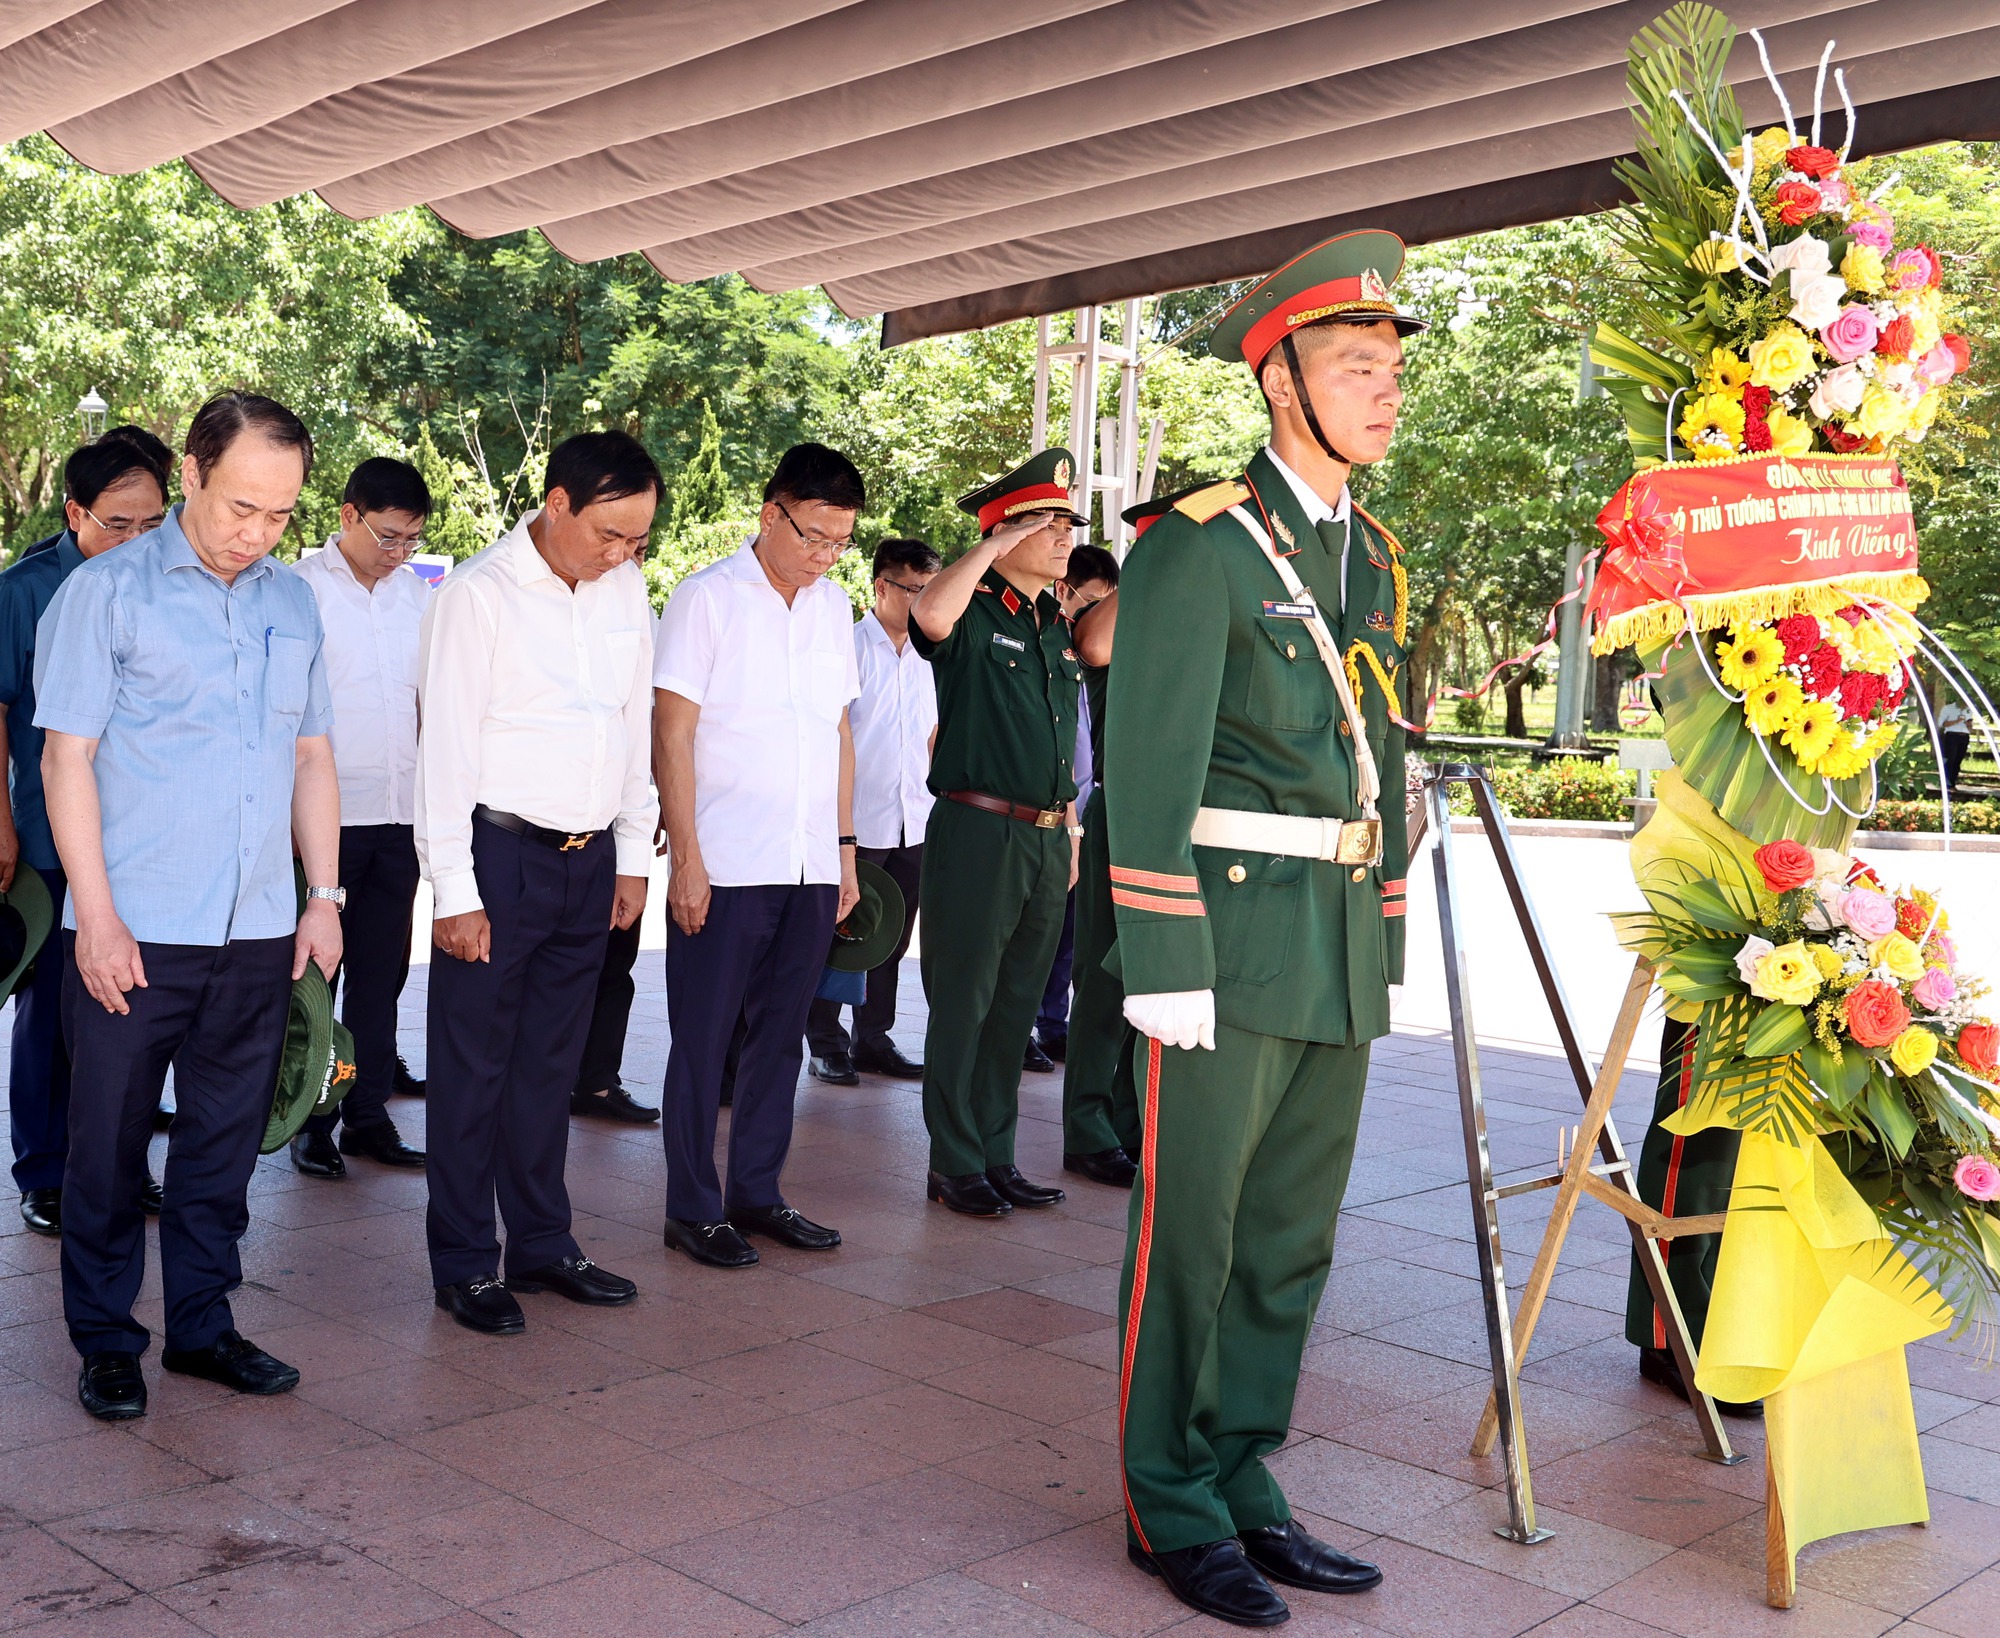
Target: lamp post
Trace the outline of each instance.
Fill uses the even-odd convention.
[[[86,443],[95,442],[104,432],[110,406],[93,387],[76,405],[82,441]]]

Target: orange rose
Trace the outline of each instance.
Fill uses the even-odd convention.
[[[1782,893],[1805,885],[1812,881],[1816,872],[1816,865],[1810,850],[1795,840],[1778,840],[1756,848],[1753,859],[1770,890],[1775,893]]]
[[[1956,1041],[1956,1051],[1961,1061],[1976,1074],[1990,1077],[2000,1065],[2000,1028],[1991,1023],[1979,1022],[1962,1026]]]
[[[1780,220],[1786,225],[1799,226],[1822,211],[1822,197],[1818,189],[1805,182],[1787,181],[1774,190],[1773,200],[1779,207]]]
[[[1891,1045],[1910,1024],[1910,1014],[1896,987],[1880,980],[1868,979],[1857,986],[1845,997],[1844,1008],[1848,1031],[1857,1043],[1866,1048],[1877,1048]]]

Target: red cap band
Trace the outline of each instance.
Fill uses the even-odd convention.
[[[1243,339],[1241,352],[1254,370],[1260,368],[1265,356],[1289,331],[1323,316],[1331,316],[1332,310],[1367,304],[1372,308],[1378,305],[1385,314],[1393,312],[1393,305],[1381,299],[1379,280],[1374,291],[1364,294],[1364,280],[1358,276],[1312,286],[1296,293],[1250,327]]]
[[[1051,483],[1032,485],[1003,495],[979,509],[977,520],[982,536],[1017,512],[1036,509],[1070,508],[1070,495],[1065,487]]]

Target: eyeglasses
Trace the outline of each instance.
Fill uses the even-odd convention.
[[[421,551],[426,543],[422,532],[410,537],[384,536],[375,531],[365,514],[359,514],[360,520],[378,548],[385,553],[399,555],[410,555]]]
[[[122,543],[139,535],[160,528],[164,521],[164,512],[139,519],[116,518],[108,522],[100,518],[90,508],[84,507],[85,514],[102,530]]]
[[[879,583],[891,587],[912,596],[922,593],[928,583],[914,585],[902,582],[886,575],[879,577]]]
[[[776,506],[792,529],[812,554],[837,557],[854,546],[855,542],[852,535],[840,540],[830,539],[815,533],[809,533],[800,527],[783,502],[774,500],[772,504]]]

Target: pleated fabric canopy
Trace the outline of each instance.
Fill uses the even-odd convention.
[[[247,208],[308,190],[358,219],[420,204],[473,237],[538,227],[563,254],[585,261],[636,251],[675,281],[736,271],[767,291],[819,285],[850,316],[883,314],[885,343],[1263,272],[1318,238],[1354,225],[1387,226],[1415,243],[1602,208],[1619,198],[1611,163],[1632,146],[1623,82],[1626,45],[1664,0],[434,0],[0,0],[0,140],[43,129],[85,165],[122,174],[183,156],[224,199]],[[1729,0],[1738,28],[1761,27],[1794,107],[1809,107],[1820,52],[1834,38],[1859,108],[1859,153],[1952,138],[2000,138],[2000,0]],[[1778,113],[1747,38],[1731,61],[1745,113],[1761,124]]]

